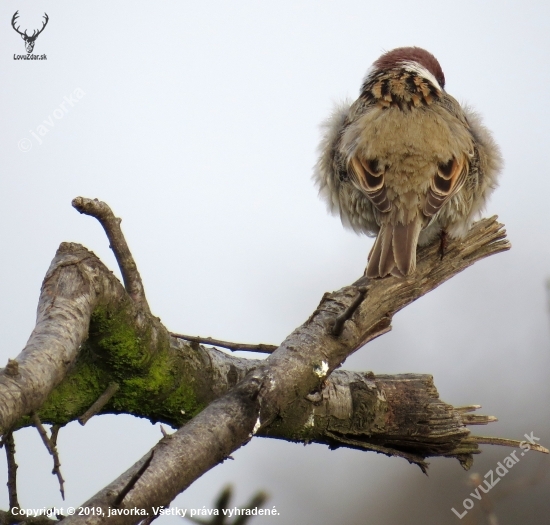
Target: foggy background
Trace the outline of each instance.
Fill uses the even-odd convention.
[[[299,1],[106,2],[5,1],[0,4],[0,142],[1,152],[0,365],[19,354],[33,329],[40,284],[61,241],[81,242],[119,274],[100,224],[70,207],[75,196],[104,199],[123,220],[122,227],[142,275],[151,308],[170,330],[241,342],[279,343],[315,309],[323,293],[351,283],[363,273],[372,240],[342,229],[339,219],[328,215],[311,180],[321,122],[338,99],[356,96],[367,68],[383,51],[406,45],[424,46],[441,61],[450,94],[480,111],[502,149],[506,166],[485,215],[497,214],[506,225],[513,250],[482,261],[395,316],[392,332],[362,348],[343,367],[378,373],[431,373],[442,399],[454,405],[482,404],[480,413],[498,416],[499,422],[486,427],[472,427],[473,433],[519,439],[532,431],[547,448],[550,444],[549,401],[550,332],[545,285],[550,273],[550,178],[548,156],[550,136],[550,3],[543,1]],[[468,475],[455,460],[432,459],[428,477],[404,460],[367,453],[255,438],[229,461],[207,473],[172,503],[175,508],[209,508],[225,483],[235,483],[236,505],[244,505],[259,488],[267,491],[280,516],[255,518],[253,524],[335,523],[381,525],[466,523],[478,506],[462,522],[452,513],[471,492]],[[51,461],[34,428],[16,433],[20,504],[26,508],[79,505],[135,462],[162,437],[158,427],[129,416],[94,417],[84,428],[75,422],[62,430],[58,440],[67,500],[62,503]],[[549,458],[530,451],[489,494],[512,492],[495,504],[500,525],[548,523],[550,476],[520,491],[514,485],[550,468]],[[25,54],[24,43],[9,24],[19,9],[21,30],[40,28],[44,11],[51,17],[33,52],[47,55],[47,61],[14,60],[13,55]],[[513,450],[483,445],[471,471],[484,475]],[[59,119],[52,115],[78,88],[84,94]],[[32,134],[47,120],[54,123],[40,143]],[[160,518],[159,525],[182,523],[180,518]],[[6,471],[3,451],[0,460],[0,487]],[[7,490],[1,489],[0,507],[7,509]]]

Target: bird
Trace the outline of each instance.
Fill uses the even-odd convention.
[[[469,105],[462,105],[445,91],[445,76],[437,59],[426,50],[418,47],[400,47],[382,54],[369,69],[362,83],[358,99],[337,104],[329,118],[323,123],[319,154],[313,177],[320,194],[333,214],[339,215],[344,225],[357,232],[376,237],[368,259],[365,275],[371,278],[381,278],[391,275],[402,277],[411,275],[416,270],[416,247],[428,244],[439,235],[442,241],[448,237],[462,239],[484,207],[489,196],[496,187],[503,163],[499,147],[477,113]]]

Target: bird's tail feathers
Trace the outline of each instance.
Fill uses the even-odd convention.
[[[366,271],[366,275],[371,278],[378,277],[384,277],[389,274],[400,276],[408,275],[414,271],[416,267],[416,249],[420,232],[422,228],[422,224],[418,217],[407,224],[402,224],[398,223],[394,225],[387,223],[381,225],[381,228],[371,251],[368,264]]]

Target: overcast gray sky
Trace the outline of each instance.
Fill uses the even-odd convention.
[[[119,217],[142,275],[151,307],[170,330],[244,342],[277,343],[308,317],[324,293],[352,282],[362,273],[372,241],[344,230],[337,219],[328,215],[311,181],[321,123],[336,100],[356,96],[367,67],[385,50],[404,45],[423,46],[437,56],[446,74],[448,92],[479,110],[503,150],[506,166],[486,214],[498,214],[507,227],[513,250],[477,264],[394,317],[394,330],[361,350],[344,364],[347,368],[382,373],[431,372],[443,399],[455,405],[483,404],[483,412],[499,416],[499,423],[474,431],[517,439],[532,431],[550,446],[549,397],[550,335],[544,283],[550,275],[550,184],[548,150],[550,139],[550,4],[544,0],[430,1],[218,1],[29,1],[0,3],[1,198],[0,363],[18,354],[32,331],[40,284],[60,241],[81,242],[118,273],[103,232],[95,221],[74,211],[69,203],[76,196],[96,197],[108,202]],[[357,452],[255,439],[230,461],[208,473],[173,503],[180,507],[208,507],[225,482],[234,481],[240,505],[258,488],[268,491],[281,516],[255,520],[254,524],[327,523],[460,523],[450,510],[468,497],[467,475],[455,461],[433,460],[429,478],[404,461]],[[66,483],[67,504],[78,505],[130,465],[161,438],[159,428],[130,417],[96,417],[84,428],[73,424],[62,431],[59,444]],[[33,431],[17,433],[21,503],[28,508],[62,504],[48,456]],[[540,524],[550,511],[548,480],[496,506],[502,524]],[[22,28],[39,28],[44,10],[50,23],[36,41],[35,54],[47,54],[47,61],[14,60],[14,54],[25,54],[24,43],[9,24],[18,9]],[[510,452],[485,446],[473,469],[483,474]],[[530,472],[549,458],[526,457],[501,483],[502,488]],[[0,506],[7,507],[7,494],[0,490]],[[180,523],[176,518],[162,518],[158,524]],[[43,137],[38,134],[41,124],[49,130]]]

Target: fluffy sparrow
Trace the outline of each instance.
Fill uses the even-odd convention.
[[[365,274],[370,277],[383,277],[389,274],[402,276],[411,274],[416,268],[416,246],[429,243],[436,235],[444,233],[456,239],[465,236],[477,214],[481,211],[489,195],[495,187],[502,162],[498,147],[476,113],[460,104],[444,90],[445,78],[439,62],[428,52],[418,47],[405,47],[389,51],[376,60],[366,76],[357,101],[338,105],[331,116],[324,124],[324,132],[314,178],[331,211],[340,215],[343,223],[358,232],[376,237]]]

